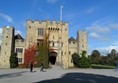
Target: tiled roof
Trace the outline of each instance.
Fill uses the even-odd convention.
[[[15,37],[15,39],[20,39],[24,40],[22,36],[19,34],[18,33]]]
[[[67,40],[72,41],[77,41],[72,37],[71,37]]]

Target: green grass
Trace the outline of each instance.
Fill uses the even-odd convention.
[[[91,67],[94,69],[115,69],[115,66],[102,65],[96,64],[91,64]]]

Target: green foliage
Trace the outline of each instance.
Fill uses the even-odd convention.
[[[99,64],[104,65],[108,65],[108,57],[106,56],[101,56],[99,62]]]
[[[92,64],[99,64],[100,59],[100,55],[101,55],[99,51],[97,50],[93,50],[91,56],[91,60]]]
[[[13,53],[10,57],[10,68],[14,68],[18,67],[18,62],[17,53]]]
[[[73,61],[75,65],[81,68],[87,68],[91,67],[91,63],[90,59],[85,56],[86,54],[86,52],[84,52],[83,51],[82,56],[81,58],[78,54],[75,53],[72,55]]]
[[[112,49],[110,53],[107,54],[107,56],[101,56],[98,50],[93,50],[93,51],[90,57],[92,62],[92,64],[96,64],[105,65],[109,65],[113,66],[117,63],[115,62],[118,62],[118,52],[114,49]]]
[[[115,66],[102,65],[94,64],[92,64],[91,67],[95,69],[115,69]]]
[[[48,47],[47,36],[46,38],[47,35],[45,33],[44,39],[41,43],[40,41],[41,45],[40,43],[38,47],[39,49],[39,55],[38,55],[35,57],[39,59],[39,65],[40,67],[40,63],[43,62],[44,64],[44,68],[48,68],[49,67],[48,62],[49,61],[48,58]]]
[[[118,54],[116,50],[114,49],[113,48],[109,54],[107,54],[108,60],[109,63],[107,64],[111,65],[115,65],[116,62],[118,62]]]
[[[75,54],[72,54],[73,63],[78,66],[79,64],[80,56],[78,54],[74,53]]]

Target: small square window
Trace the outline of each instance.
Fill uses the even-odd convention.
[[[8,38],[8,36],[5,37]]]

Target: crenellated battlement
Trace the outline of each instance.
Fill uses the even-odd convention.
[[[9,30],[10,28],[11,30],[15,28],[12,26],[3,26],[3,29]]]
[[[51,25],[58,25],[60,24],[64,25],[68,25],[68,23],[66,22],[58,21],[58,22],[55,20],[52,21],[48,20],[38,21],[40,20],[33,20],[35,21],[31,20],[27,20],[27,22],[26,20],[27,24],[44,24],[45,23]]]

